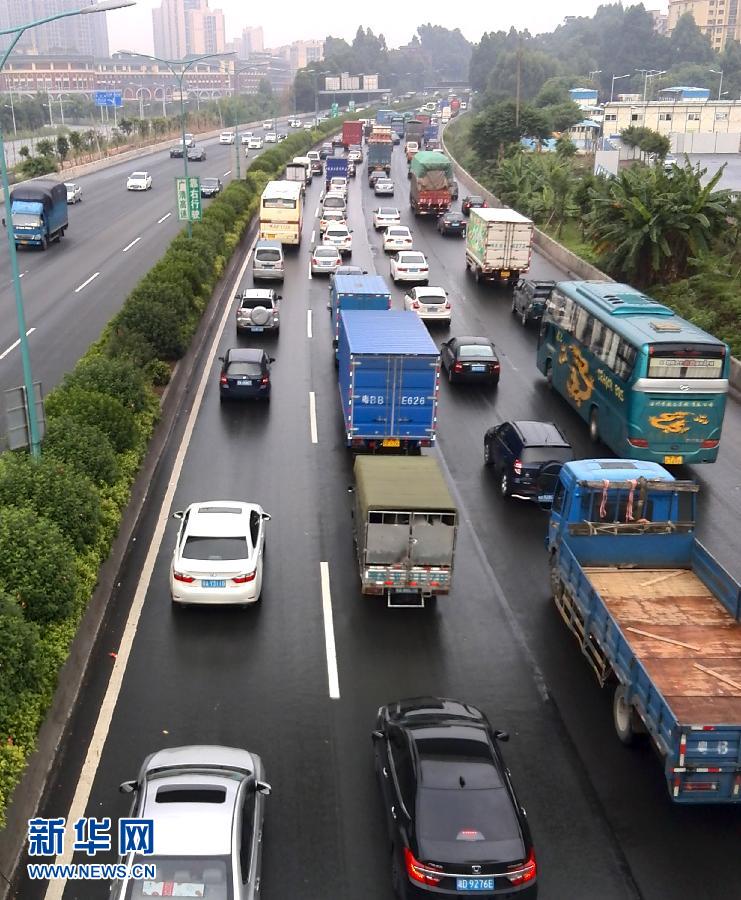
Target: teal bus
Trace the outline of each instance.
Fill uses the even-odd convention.
[[[541,321],[536,364],[553,388],[562,395],[589,425],[590,439],[603,441],[618,457],[657,462],[666,465],[712,462],[717,458],[729,382],[730,352],[726,344],[676,315],[672,310],[626,284],[600,281],[558,282],[552,293]]]

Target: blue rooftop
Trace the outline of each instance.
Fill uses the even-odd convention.
[[[334,277],[334,283],[336,291],[343,294],[351,293],[356,294],[390,294],[389,288],[384,278],[379,275],[355,275],[339,274]]]
[[[655,462],[623,459],[584,459],[566,463],[563,468],[565,473],[572,475],[577,481],[628,481],[640,478],[665,481],[674,481],[675,479],[664,467]]]
[[[374,311],[354,311],[348,310],[340,313],[348,339],[350,353],[383,354],[413,354],[438,356],[439,352],[426,327],[415,313],[411,311],[390,310]]]

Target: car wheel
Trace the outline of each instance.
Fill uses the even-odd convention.
[[[596,407],[593,407],[590,412],[589,423],[589,436],[592,443],[597,443],[599,440],[599,424],[598,411]]]
[[[449,368],[447,373],[448,375],[448,382],[452,384],[454,380],[453,370]]]
[[[548,386],[552,389],[553,383],[553,368],[552,363],[549,359],[546,364],[546,370],[545,375]]]
[[[509,480],[508,472],[505,470],[501,473],[499,486],[500,494],[503,498],[509,497],[511,492],[511,486]]]
[[[511,307],[511,310],[513,314],[517,312],[516,301],[515,296],[513,295]]]

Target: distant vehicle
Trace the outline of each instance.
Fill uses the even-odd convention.
[[[338,191],[329,191],[324,197],[322,201],[322,213],[323,213],[329,210],[340,210],[343,214],[345,218],[347,206],[345,194]]]
[[[341,254],[350,257],[352,254],[352,230],[344,223],[329,223],[323,234],[323,244],[327,245],[331,245],[337,248]]]
[[[311,173],[320,175],[323,173],[324,167],[318,151],[311,150],[306,153],[306,157],[310,160]]]
[[[133,173],[127,178],[126,188],[130,191],[145,191],[152,188],[152,177],[147,171],[138,171]]]
[[[404,308],[416,313],[421,320],[426,323],[439,323],[447,327],[451,325],[451,305],[446,291],[440,287],[413,287],[404,297]]]
[[[259,239],[279,241],[283,244],[299,245],[301,241],[304,201],[304,186],[296,182],[282,180],[268,182],[261,196],[259,219]]]
[[[368,179],[369,186],[372,190],[375,186],[376,182],[380,179],[387,179],[388,177],[386,173],[383,169],[376,169],[369,174]]]
[[[536,500],[539,493],[538,479],[544,466],[550,462],[562,464],[574,459],[574,452],[566,437],[555,423],[534,421],[506,422],[488,429],[484,436],[484,465],[492,468],[499,481],[500,494],[504,497],[512,496],[522,499]]]
[[[407,141],[405,144],[405,153],[408,163],[417,152],[419,152],[419,143],[416,141]]]
[[[362,142],[363,123],[358,120],[344,122],[342,128],[341,140],[342,144],[346,149],[351,151],[358,148]]]
[[[451,179],[449,183],[449,188],[451,196],[451,200],[457,200],[459,196],[459,185],[455,179]]]
[[[265,143],[277,143],[277,134],[271,131],[266,133],[265,138]]]
[[[337,268],[334,272],[329,275],[328,288],[331,293],[336,277],[342,275],[363,275],[368,274],[367,271],[356,265],[343,264]],[[331,303],[330,306],[330,315],[331,311]]]
[[[330,208],[324,209],[321,214],[319,225],[320,234],[323,234],[327,227],[333,223],[346,223],[346,210],[344,206],[343,207],[334,209]]]
[[[346,201],[348,196],[348,182],[346,176],[334,176],[329,181],[327,188],[327,193],[339,193],[343,195]]]
[[[399,209],[395,207],[379,207],[373,211],[373,226],[375,230],[380,230],[392,225],[400,225],[401,217]]]
[[[39,246],[43,251],[47,249],[49,242],[58,241],[62,238],[68,226],[68,217],[67,188],[63,183],[50,180],[35,180],[15,186],[10,192],[11,210],[11,219],[16,249],[22,246]]]
[[[513,285],[517,283],[521,275],[526,274],[530,268],[534,226],[533,222],[518,212],[508,208],[472,208],[466,231],[466,267],[473,275],[476,281],[485,280]]]
[[[288,139],[288,134],[284,132],[279,132],[277,136],[277,142],[282,142]]]
[[[373,188],[375,196],[393,196],[395,191],[395,186],[393,181],[387,178],[378,178],[375,183]]]
[[[206,150],[202,147],[198,147],[195,146],[188,148],[187,157],[189,161],[206,161]]]
[[[671,155],[668,155],[663,158],[662,164],[664,171],[668,173],[672,171],[673,168],[679,164],[677,158]]]
[[[224,356],[219,358],[222,363],[219,385],[221,400],[240,399],[260,399],[268,401],[271,393],[270,366],[276,360],[261,349],[229,348]]]
[[[512,312],[520,316],[523,327],[530,321],[540,321],[548,301],[555,287],[555,282],[525,278],[519,280],[513,291]]]
[[[274,124],[273,120],[267,120],[263,122],[263,128],[267,131],[271,130],[274,128]]]
[[[396,132],[392,131],[391,135],[392,139],[392,143],[395,145],[399,145],[401,141],[400,135]]]
[[[265,800],[272,790],[266,782],[262,760],[258,755],[243,749],[211,745],[173,747],[157,751],[145,759],[135,780],[122,783],[120,792],[135,795],[130,816],[152,822],[153,854],[144,858],[156,867],[158,884],[168,885],[182,897],[225,897],[238,896],[240,900],[257,900],[262,884],[262,841]],[[147,896],[146,881],[115,880],[111,888],[110,900]],[[133,851],[120,862],[128,870],[143,860],[137,851]],[[232,895],[232,885],[238,885],[238,895]]]
[[[174,145],[170,148],[169,153],[170,158],[182,158],[185,154],[184,146],[182,141]]]
[[[289,127],[294,128],[294,129],[301,128],[302,124],[300,119],[296,118],[289,120]]]
[[[249,130],[240,134],[240,139],[241,143],[246,145],[253,136],[253,132]]]
[[[272,289],[245,289],[238,294],[238,305],[236,311],[236,330],[238,335],[242,333],[258,333],[269,332],[278,335],[280,327],[280,317],[279,302],[282,298]]]
[[[383,248],[387,253],[388,251],[395,252],[401,250],[411,250],[413,246],[413,240],[411,232],[407,226],[399,225],[390,225],[386,229],[383,239]]]
[[[311,259],[311,271],[312,275],[319,274],[329,274],[335,271],[342,263],[342,258],[339,249],[335,246],[331,245],[321,244],[314,248]]]
[[[273,240],[258,240],[253,253],[253,281],[262,280],[284,280],[285,268],[284,254],[281,242]]]
[[[462,211],[464,215],[469,215],[472,208],[487,208],[487,203],[485,199],[479,195],[468,195],[462,199]]]
[[[305,130],[310,130],[314,127],[312,123],[311,122],[308,122],[304,123],[303,128]]]
[[[437,229],[441,235],[453,234],[463,236],[466,234],[467,221],[461,213],[451,211],[447,211],[437,219]]]
[[[195,143],[195,139],[193,134],[189,133],[185,133],[184,137],[184,141],[186,148],[194,147]]]
[[[65,186],[68,204],[75,204],[82,201],[82,190],[79,184],[70,182],[67,182]]]
[[[486,337],[474,336],[461,336],[452,338],[444,343],[441,347],[441,362],[447,372],[449,382],[462,381],[484,381],[494,386],[498,385],[500,377],[500,363],[493,342]]]
[[[400,251],[390,258],[390,274],[394,284],[405,281],[428,284],[429,276],[429,269],[425,255],[420,251]]]
[[[412,158],[409,169],[410,182],[410,207],[415,216],[427,215],[437,217],[449,209],[451,201],[449,183],[452,178],[452,163],[445,154],[435,151],[420,151]]]
[[[263,141],[262,137],[258,136],[254,136],[248,139],[247,150],[258,149],[262,149],[263,145]]]
[[[331,142],[324,142],[321,146],[319,153],[321,159],[325,159],[333,155],[333,146]]]
[[[200,182],[201,194],[202,197],[213,197],[222,191],[222,183],[220,179],[216,177],[208,177],[206,178],[202,178]]]
[[[223,145],[230,145],[235,143],[235,133],[231,131],[226,131],[221,133],[219,139],[219,143]]]
[[[342,182],[337,182],[338,185],[342,184],[342,189],[346,194],[347,188],[347,182],[349,163],[347,158],[330,156],[325,159],[324,171],[325,173],[325,182],[327,186],[327,190],[331,189],[330,185],[334,178],[344,179]]]

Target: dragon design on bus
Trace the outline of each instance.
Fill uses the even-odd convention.
[[[687,419],[697,424],[706,425],[710,422],[706,415],[701,415],[693,416],[687,411],[677,411],[675,412],[666,412],[656,416],[650,416],[649,421],[650,425],[666,434],[684,434],[690,431],[690,426]]]
[[[580,348],[572,344],[568,348],[572,358],[569,368],[570,373],[566,385],[567,394],[573,400],[577,407],[590,398],[594,389],[594,378],[589,372],[589,364],[582,354]]]

